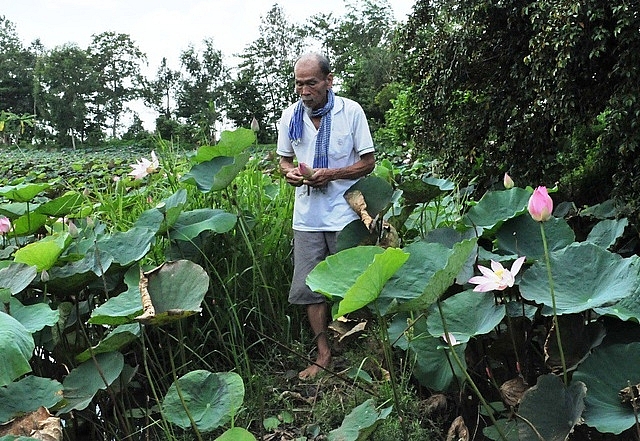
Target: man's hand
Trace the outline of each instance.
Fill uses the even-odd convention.
[[[304,178],[297,167],[294,167],[287,172],[285,176],[287,183],[296,187],[302,186]]]
[[[320,168],[316,169],[315,168],[315,172],[311,177],[307,177],[303,179],[303,184],[308,185],[312,187],[321,187],[326,186],[329,182],[333,180],[333,175],[331,170],[326,168]]]

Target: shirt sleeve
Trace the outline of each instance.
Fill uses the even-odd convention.
[[[365,113],[361,106],[354,102],[353,133],[354,147],[360,156],[369,153],[375,152],[374,144]]]
[[[277,146],[276,152],[279,156],[290,157],[294,157],[295,155],[293,147],[291,142],[289,138],[288,131],[289,128],[288,123],[291,117],[287,111],[285,110],[277,124],[278,129],[278,133]]]

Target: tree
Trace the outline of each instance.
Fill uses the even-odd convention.
[[[394,80],[395,74],[400,58],[391,45],[396,26],[393,17],[393,10],[387,0],[361,0],[347,4],[347,13],[342,17],[337,18],[330,14],[319,14],[311,18],[306,29],[311,35],[322,35],[321,45],[331,60],[338,79],[340,93],[359,102],[362,106],[371,122],[373,130],[384,121],[384,113],[389,107],[388,100],[382,103],[377,98],[379,93]]]
[[[573,198],[579,205],[596,203],[610,197],[611,191],[640,208],[639,162],[637,152],[640,130],[635,122],[640,114],[637,93],[640,76],[638,51],[633,49],[640,45],[638,2],[594,0],[578,3],[567,0],[533,3],[522,0],[499,2],[483,1],[419,0],[400,40],[402,52],[408,56],[403,73],[406,84],[411,86],[411,101],[417,120],[415,138],[418,146],[428,157],[440,159],[444,174],[477,178],[481,187],[486,188],[499,181],[505,170],[527,183],[553,185],[558,182],[565,198]]]
[[[33,88],[33,71],[35,64],[35,55],[23,47],[15,29],[15,25],[3,16],[0,16],[0,109],[17,114],[32,114],[33,108],[32,92]]]
[[[251,95],[261,97],[250,109],[247,102],[244,115],[256,114],[260,111],[264,112],[264,119],[261,123],[262,135],[274,139],[277,130],[276,123],[283,109],[296,100],[293,78],[293,65],[297,57],[302,54],[306,46],[306,31],[301,27],[291,23],[287,19],[282,8],[275,4],[262,20],[259,27],[260,37],[248,45],[240,56],[242,60],[239,66],[238,80],[244,82],[236,86],[246,90],[254,89]]]
[[[160,66],[157,71],[155,80],[150,83],[150,98],[146,101],[166,118],[170,119],[173,113],[172,108],[174,104],[177,87],[178,82],[180,78],[180,72],[170,69],[167,65],[167,59],[163,56]]]
[[[101,126],[110,128],[112,137],[116,137],[121,119],[127,110],[125,103],[144,96],[146,87],[144,78],[141,74],[141,65],[146,62],[146,56],[137,47],[128,35],[111,32],[106,32],[94,36],[87,50],[96,76],[97,87],[92,98],[92,109],[95,115],[96,121]]]
[[[262,129],[257,133],[259,141],[263,143],[274,142],[274,133],[265,122],[268,120],[268,113],[266,107],[266,103],[255,84],[256,73],[252,64],[239,71],[237,78],[228,84],[227,89],[228,97],[226,111],[226,117],[233,122],[238,127],[242,127],[249,128],[254,117],[255,117]]]
[[[48,121],[56,132],[56,140],[59,145],[64,145],[70,142],[75,149],[77,137],[81,139],[86,139],[85,130],[87,126],[88,112],[86,103],[90,98],[95,86],[96,75],[89,61],[87,53],[74,44],[68,44],[54,49],[46,55],[39,59],[36,70],[38,108],[40,115]]]
[[[198,128],[204,143],[211,143],[215,138],[215,126],[222,118],[221,108],[223,107],[224,87],[228,77],[227,69],[223,63],[221,51],[215,49],[213,40],[206,38],[203,42],[204,49],[199,53],[194,46],[190,46],[187,50],[183,51],[180,58],[184,73],[178,82],[177,101],[177,116],[184,119],[190,124]]]

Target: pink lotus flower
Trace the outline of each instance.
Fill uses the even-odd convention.
[[[478,285],[474,289],[475,292],[486,292],[496,290],[503,290],[514,285],[515,281],[515,277],[520,270],[526,258],[525,255],[515,260],[510,270],[506,269],[498,262],[491,260],[491,269],[478,265],[478,268],[483,275],[481,276],[474,276],[467,282]]]
[[[298,166],[299,172],[304,178],[310,178],[314,175],[315,171],[312,167],[310,167],[306,164],[301,162]]]
[[[150,174],[156,172],[159,168],[159,161],[154,151],[151,152],[151,161],[147,160],[146,158],[142,158],[136,162],[136,164],[130,166],[134,169],[127,174],[134,177],[134,179],[141,179]]]
[[[4,217],[0,217],[0,235],[4,235],[10,231],[11,229],[11,222],[9,218],[2,216]]]
[[[506,189],[510,189],[514,187],[514,182],[510,176],[506,173],[504,175],[503,182],[504,186]]]
[[[443,334],[440,336],[444,341],[452,346],[455,346],[460,344],[462,343],[458,341],[452,333],[445,334]]]
[[[542,186],[538,186],[534,191],[528,202],[528,210],[530,214],[535,221],[542,222],[546,221],[550,218],[553,211],[553,201],[547,191],[546,187]]]

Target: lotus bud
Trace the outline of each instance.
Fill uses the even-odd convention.
[[[4,235],[10,231],[11,227],[11,222],[9,218],[5,217],[0,217],[0,235]]]
[[[506,189],[510,189],[514,187],[514,182],[510,176],[506,173],[504,175],[503,182],[504,186]]]
[[[310,178],[314,175],[315,171],[312,167],[310,167],[306,164],[301,162],[298,167],[299,171],[300,174],[305,178]]]
[[[534,220],[540,222],[545,222],[551,217],[553,210],[553,202],[547,191],[546,187],[542,186],[538,186],[534,191],[529,200],[528,207],[528,211]]]
[[[260,129],[259,124],[256,118],[254,116],[251,123],[251,130],[254,132],[258,132]]]
[[[68,224],[68,229],[69,233],[72,238],[76,238],[78,237],[80,233],[78,228],[73,222],[69,221]]]

